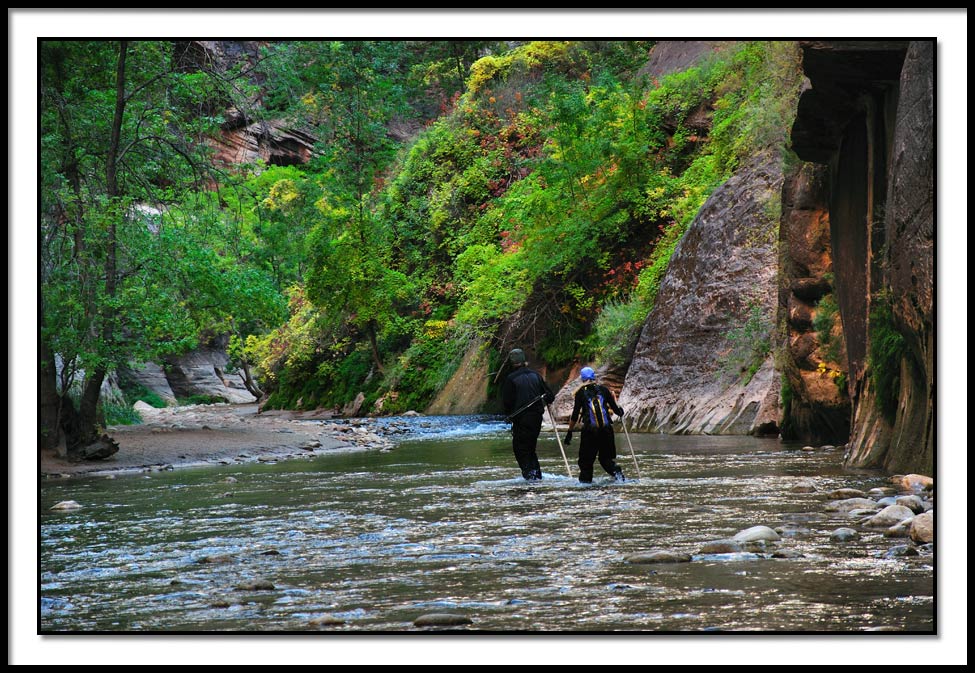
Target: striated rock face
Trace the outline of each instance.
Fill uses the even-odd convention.
[[[657,43],[651,50],[647,64],[640,70],[639,74],[654,77],[661,77],[670,73],[688,69],[709,56],[735,43],[728,41],[695,41],[665,40]]]
[[[213,102],[210,113],[223,115],[220,138],[214,141],[216,163],[230,166],[262,160],[271,165],[296,165],[305,163],[313,156],[315,139],[308,131],[296,128],[281,120],[255,121],[248,112],[261,106],[261,96],[258,92],[250,100],[240,101],[222,100]],[[198,40],[176,43],[176,60],[178,65],[184,68],[215,71],[222,74],[246,64],[256,65],[260,58],[260,49],[267,43],[256,41],[218,41]],[[264,77],[256,70],[250,69],[250,83],[259,86],[264,83]]]
[[[850,427],[850,401],[846,390],[847,366],[841,325],[833,297],[832,270],[828,202],[828,169],[824,166],[803,162],[788,173],[783,186],[780,228],[780,269],[778,303],[780,335],[784,342],[779,345],[781,354],[777,364],[782,372],[783,393],[782,438],[818,444],[848,442]]]
[[[748,339],[770,338],[776,309],[777,221],[768,206],[777,200],[783,182],[779,159],[766,156],[758,157],[715,191],[700,211],[673,255],[657,296],[656,303],[643,328],[619,398],[631,427],[670,433],[750,434],[777,433],[779,381],[770,351],[763,362],[747,365],[759,368],[749,380],[745,363],[735,363],[729,372],[729,356],[734,344],[730,339],[758,315],[761,329],[749,335]]]
[[[118,374],[123,387],[130,390],[143,388],[158,395],[168,404],[176,405],[176,397],[170,385],[165,372],[158,363],[144,363],[120,368]]]
[[[886,254],[880,261],[884,288],[888,288],[894,325],[905,341],[905,351],[899,363],[896,417],[892,423],[880,413],[872,385],[866,385],[857,412],[849,462],[858,466],[882,466],[891,471],[932,472],[934,463],[935,331],[933,290],[934,276],[934,151],[933,136],[934,114],[934,45],[930,42],[914,42],[908,49],[900,82],[900,92],[890,158],[884,227]]]
[[[468,349],[460,366],[425,412],[437,415],[458,414],[469,414],[481,412],[488,402],[489,362],[488,353],[482,341],[475,341]]]
[[[166,377],[172,391],[176,397],[183,398],[199,395],[221,398],[230,403],[250,403],[256,400],[246,389],[238,376],[226,374],[229,357],[221,348],[206,347],[177,358],[168,359],[165,366]]]
[[[930,471],[933,466],[934,335],[933,298],[934,43],[930,42],[809,42],[803,44],[804,68],[812,87],[802,94],[792,135],[794,149],[801,158],[830,166],[830,224],[835,294],[842,321],[849,371],[853,413],[848,464],[857,467],[878,467],[893,471]],[[905,345],[893,364],[871,362],[871,343],[881,338],[881,329],[894,329]],[[891,390],[877,390],[874,374],[882,374]]]
[[[144,388],[159,395],[168,404],[175,405],[178,398],[187,398],[195,396],[218,398],[230,403],[251,403],[256,400],[243,384],[238,374],[227,373],[229,357],[218,342],[191,352],[183,356],[168,358],[164,365],[148,363],[119,368],[119,379],[122,387],[129,390]]]

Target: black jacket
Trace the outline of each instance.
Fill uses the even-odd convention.
[[[555,398],[554,394],[539,374],[526,366],[522,366],[509,374],[502,385],[502,402],[505,413],[509,415],[516,412],[520,415],[527,412],[541,414],[545,407],[539,402],[535,404],[530,403],[542,396],[545,404],[551,404]]]

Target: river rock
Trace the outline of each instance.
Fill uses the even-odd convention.
[[[901,521],[884,531],[884,536],[893,538],[908,537],[910,533],[911,526],[913,525],[913,517]]]
[[[902,496],[895,499],[895,504],[905,507],[911,510],[916,514],[920,514],[924,512],[924,504],[920,497],[916,495],[912,495],[908,496]]]
[[[843,527],[833,531],[830,535],[830,540],[836,542],[844,542],[858,540],[860,536],[858,532],[851,528]]]
[[[920,544],[933,542],[934,538],[934,511],[929,511],[914,517],[910,532],[910,536],[913,541]]]
[[[237,590],[252,591],[274,590],[275,586],[273,583],[267,580],[254,580],[256,581],[245,582],[240,584],[235,587]]]
[[[311,619],[308,623],[312,626],[334,626],[346,624],[346,620],[332,615],[325,615]]]
[[[420,616],[414,621],[414,625],[419,627],[430,626],[448,626],[467,625],[473,623],[471,619],[464,615],[435,613]]]
[[[777,541],[782,538],[771,527],[760,525],[743,530],[733,536],[734,540],[741,543],[748,543],[760,541]]]
[[[805,481],[797,484],[793,486],[790,490],[790,492],[795,493],[812,493],[818,491],[814,483],[810,481]]]
[[[901,545],[894,547],[882,554],[882,558],[896,558],[908,556],[918,556],[919,552],[913,546],[907,545]]]
[[[213,556],[204,556],[196,560],[195,563],[202,564],[226,564],[234,561],[234,557],[230,555],[215,555]]]
[[[76,510],[82,508],[82,505],[77,502],[78,501],[71,500],[67,501],[62,501],[57,503],[50,508],[52,510],[61,511],[65,511]]]
[[[898,505],[892,505],[885,508],[869,519],[862,525],[873,528],[887,528],[907,519],[914,518],[914,513],[909,508]]]
[[[933,490],[933,478],[924,475],[913,474],[907,475],[898,475],[891,478],[891,481],[902,489],[914,492],[919,492],[927,490]]]
[[[866,499],[867,495],[864,491],[852,488],[842,488],[831,491],[826,496],[836,501],[837,500],[857,498]]]
[[[845,512],[847,513],[857,509],[871,509],[876,510],[880,508],[879,504],[870,499],[859,497],[855,497],[841,500],[835,500],[829,503],[825,507],[825,511]]]
[[[700,554],[712,554],[737,553],[742,551],[742,547],[740,543],[731,539],[725,539],[708,542],[704,544],[699,551]]]
[[[629,563],[640,564],[665,563],[677,563],[690,562],[692,559],[689,554],[664,550],[657,550],[653,551],[638,553],[627,556],[625,560]]]
[[[898,490],[891,487],[878,487],[870,489],[867,493],[868,497],[877,498],[877,499],[888,496],[896,495],[897,491]]]
[[[775,530],[781,537],[802,537],[811,535],[812,533],[811,529],[793,524],[784,524],[784,525],[776,527]]]
[[[796,550],[792,549],[786,549],[782,550],[778,550],[772,553],[772,558],[779,559],[793,559],[802,558],[805,556]]]

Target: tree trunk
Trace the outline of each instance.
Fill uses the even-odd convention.
[[[370,321],[367,326],[367,333],[369,338],[372,356],[373,360],[378,372],[382,374],[384,370],[379,352],[377,339],[375,321]]]
[[[240,375],[245,387],[256,399],[261,400],[265,394],[256,383],[251,374],[248,363],[242,359],[241,364],[241,373]]]
[[[105,434],[100,437],[97,409],[103,382],[108,373],[107,367],[99,365],[86,379],[78,411],[64,426],[67,437],[68,453],[70,457],[83,460],[104,458],[116,452],[119,446]],[[119,45],[119,56],[116,73],[116,94],[109,149],[106,159],[106,191],[110,201],[116,199],[120,193],[117,173],[122,125],[125,107],[125,90],[127,42],[121,41]],[[105,263],[105,277],[106,307],[102,313],[102,345],[107,348],[114,342],[116,313],[112,306],[112,300],[117,292],[117,232],[118,218],[126,216],[123,212],[110,212],[110,218]],[[70,401],[65,399],[64,405],[70,406]]]
[[[39,445],[42,450],[56,448],[61,438],[60,424],[61,420],[61,402],[57,387],[57,374],[54,354],[49,345],[42,340],[40,345],[39,382],[40,405],[39,410]]]

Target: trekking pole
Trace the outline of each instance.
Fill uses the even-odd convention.
[[[554,414],[550,405],[546,405],[548,409],[553,425],[553,429],[561,452],[564,460],[568,475],[571,479],[572,476],[568,461],[562,444]]]
[[[631,454],[633,459],[637,474],[638,478],[642,478],[640,472],[638,464],[636,458],[633,446],[627,429],[625,420],[620,416],[621,425],[623,426]]]

